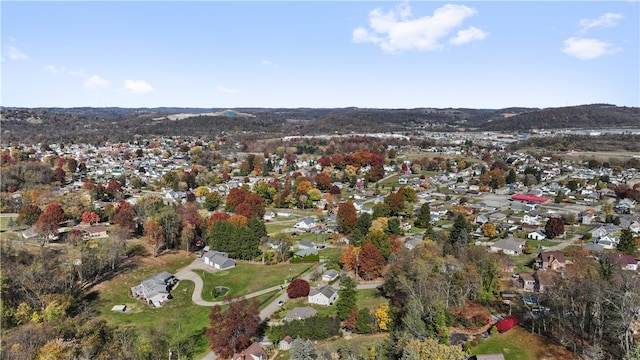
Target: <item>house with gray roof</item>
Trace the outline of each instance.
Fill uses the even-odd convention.
[[[203,256],[205,264],[212,266],[216,269],[222,270],[232,268],[236,266],[235,261],[229,258],[227,253],[210,250],[206,253]]]
[[[317,311],[311,307],[296,307],[286,313],[284,321],[289,322],[295,320],[303,320],[312,317],[317,316]]]
[[[508,255],[521,255],[524,247],[525,241],[524,239],[520,239],[513,237],[506,237],[508,238],[501,239],[490,246],[490,252],[497,253],[501,252]]]
[[[329,269],[331,270],[327,270],[322,276],[322,280],[328,282],[329,282],[333,281],[337,279],[339,275],[339,273],[338,271],[334,269]]]
[[[140,298],[155,307],[160,307],[165,302],[171,298],[170,291],[173,286],[178,280],[174,275],[168,272],[164,271],[153,276],[141,282],[141,284],[131,288],[132,294],[135,298]]]
[[[333,304],[337,300],[338,296],[338,291],[329,285],[326,285],[319,288],[315,288],[311,289],[307,299],[310,304],[316,304],[328,306]]]

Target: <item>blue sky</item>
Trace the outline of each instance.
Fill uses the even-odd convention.
[[[516,106],[543,108],[606,102],[622,106],[640,106],[640,26],[638,1],[540,1],[396,2],[212,1],[180,2],[122,1],[102,2],[80,1],[61,2],[1,1],[1,102],[2,106],[46,107],[76,107],[80,106],[233,108],[238,107],[345,107],[398,108],[438,107],[501,108]]]

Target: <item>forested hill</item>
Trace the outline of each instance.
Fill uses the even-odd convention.
[[[84,142],[88,143],[129,141],[133,135],[150,136],[214,136],[227,133],[272,137],[287,135],[332,134],[388,132],[414,133],[418,131],[459,131],[463,130],[526,131],[531,129],[632,127],[640,128],[640,108],[620,107],[614,105],[597,104],[591,105],[541,109],[535,108],[476,109],[458,108],[377,109],[351,108],[316,109],[312,108],[250,108],[234,109],[176,108],[167,107],[159,108],[0,108],[2,144],[28,142]]]
[[[524,113],[519,115],[492,121],[483,126],[483,130],[504,131],[517,131],[535,129],[583,128],[588,129],[630,127],[640,128],[640,108],[636,107],[618,107],[613,105],[599,104],[589,105],[554,108],[548,108]]]

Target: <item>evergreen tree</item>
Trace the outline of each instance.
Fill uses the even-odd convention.
[[[359,334],[368,334],[372,332],[372,319],[369,308],[364,308],[359,310],[356,322],[355,332]]]
[[[419,228],[423,228],[426,229],[425,234],[429,237],[433,231],[432,229],[431,220],[430,206],[428,203],[424,203],[421,207],[418,214],[417,218],[415,221],[414,225]]]
[[[507,177],[506,178],[506,183],[508,184],[512,184],[516,182],[517,181],[516,174],[513,168],[511,168],[508,173]]]
[[[470,225],[466,220],[463,215],[459,214],[456,218],[454,224],[447,240],[443,247],[443,256],[452,255],[459,258],[465,253],[470,239],[469,233],[470,229]]]
[[[355,281],[349,277],[341,282],[341,288],[338,292],[338,300],[336,301],[337,315],[340,320],[344,321],[349,317],[351,313],[351,309],[356,305],[357,295],[356,290],[357,292]]]
[[[634,238],[632,231],[628,228],[622,230],[619,242],[617,246],[617,250],[625,254],[634,256],[638,256],[638,247]]]
[[[352,230],[350,234],[348,236],[350,243],[357,247],[361,246],[363,241],[365,237],[358,227]]]
[[[366,236],[371,226],[372,221],[371,220],[371,216],[369,213],[363,212],[358,218],[356,224],[355,229],[358,229],[363,236]]]

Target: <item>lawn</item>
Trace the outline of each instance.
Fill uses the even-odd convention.
[[[533,240],[530,239],[526,240],[526,246],[530,247],[530,248],[534,249],[542,247],[551,247],[559,244],[560,242],[544,240]]]
[[[506,360],[527,360],[550,359],[579,359],[579,358],[555,343],[551,342],[548,338],[530,333],[525,329],[521,327],[517,327],[504,333],[492,336],[476,347],[471,350],[471,354],[475,355],[482,354],[503,353]]]
[[[228,295],[232,297],[242,296],[260,290],[283,284],[285,279],[300,277],[310,269],[313,264],[305,263],[295,264],[283,263],[272,265],[237,263],[236,267],[228,270],[211,273],[199,270],[195,272],[202,277],[204,284],[204,289],[202,295],[203,300],[208,301],[215,301],[221,299],[215,299],[215,286],[221,286],[228,287],[229,291]]]
[[[359,309],[368,308],[373,311],[383,304],[388,304],[388,300],[381,295],[379,289],[361,289],[357,291],[357,305]]]

